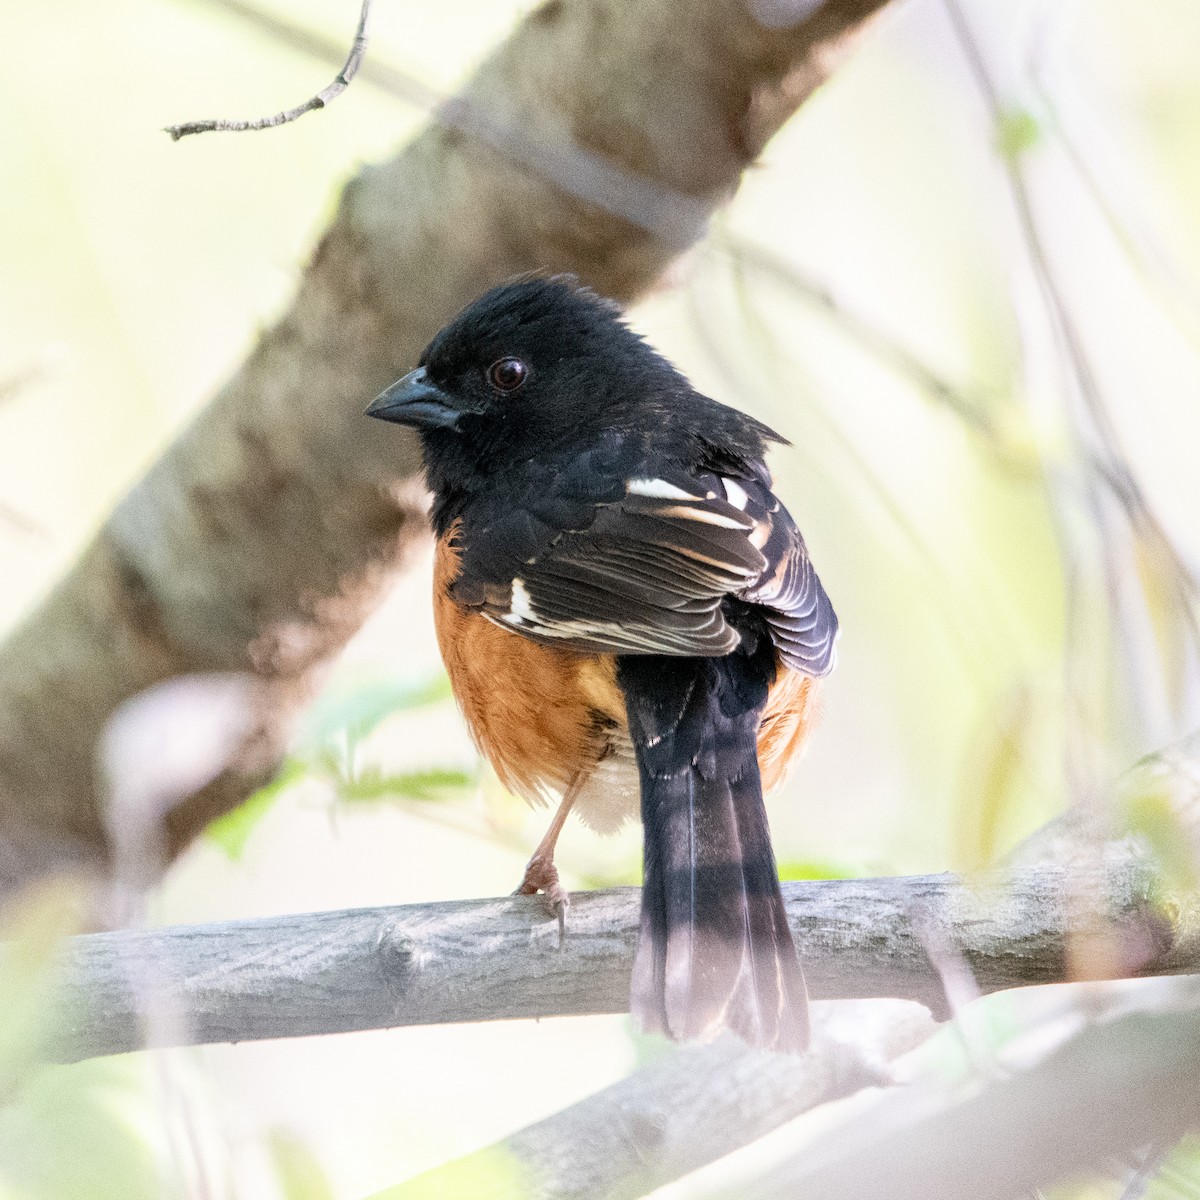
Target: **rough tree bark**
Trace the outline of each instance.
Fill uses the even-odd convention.
[[[268,778],[278,761],[290,719],[328,663],[377,602],[424,532],[415,443],[375,436],[361,409],[382,386],[412,366],[421,347],[444,320],[484,288],[526,269],[572,271],[604,293],[628,300],[649,286],[731,192],[770,136],[823,79],[837,49],[885,0],[795,0],[758,6],[771,20],[762,24],[742,0],[549,0],[525,21],[430,127],[395,158],[366,168],[348,185],[287,312],[265,333],[241,369],[117,509],[66,579],[6,643],[0,664],[0,884],[68,857],[102,864],[106,850],[93,764],[97,736],[121,701],[159,680],[195,671],[248,671],[261,682],[257,728],[214,781],[175,809],[168,824],[172,851]]]
[[[627,888],[577,894],[564,944],[540,900],[522,897],[306,914],[198,926],[88,935],[67,941],[47,1055],[60,1060],[124,1052],[146,1044],[173,1045],[325,1034],[403,1025],[626,1012],[638,924],[639,890]],[[892,997],[917,1001],[943,1017],[948,1013],[938,954],[952,954],[972,972],[974,989],[985,992],[1072,978],[1070,955],[1084,938],[1105,946],[1104,962],[1093,961],[1093,975],[1178,974],[1200,968],[1199,916],[1195,902],[1160,913],[1152,902],[1152,876],[1137,858],[1120,858],[1087,874],[1054,866],[1021,869],[998,891],[976,893],[949,875],[784,884],[790,923],[802,951],[810,992],[817,999]],[[1089,897],[1090,923],[1070,916],[1081,896]],[[172,1019],[157,1031],[148,1024],[158,1006]]]

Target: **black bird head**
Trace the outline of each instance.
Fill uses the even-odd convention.
[[[417,428],[423,440],[428,479],[434,491],[487,482],[529,462],[551,462],[604,438],[643,441],[665,457],[684,461],[695,456],[700,435],[735,453],[759,459],[768,440],[781,440],[763,425],[694,391],[687,379],[622,321],[619,308],[568,277],[532,277],[499,286],[475,300],[438,333],[421,356],[420,365],[381,394],[367,409],[368,415]]]
[[[690,390],[685,379],[622,322],[618,307],[565,278],[529,278],[497,287],[473,302],[438,333],[421,356],[419,367],[383,393],[367,410],[368,414],[418,428],[430,455],[448,451],[454,442],[472,458],[475,469],[485,473],[586,437],[594,430],[647,423],[646,400]]]

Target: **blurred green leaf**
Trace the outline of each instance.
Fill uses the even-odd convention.
[[[298,759],[287,759],[272,782],[254,793],[234,810],[212,822],[205,830],[207,838],[221,847],[232,861],[240,861],[251,836],[284,791],[306,775],[308,767]]]
[[[56,983],[63,940],[80,929],[86,904],[78,885],[65,880],[52,878],[27,889],[8,906],[0,930],[0,1094],[7,1097],[38,1065],[43,1040],[50,1034],[51,1007],[48,1002]]]
[[[445,801],[452,794],[472,789],[477,784],[477,775],[460,770],[432,768],[394,774],[384,774],[369,770],[353,779],[343,781],[339,787],[339,797],[348,802],[374,802],[401,799],[410,799],[425,802]]]
[[[846,863],[839,863],[831,860],[809,859],[793,859],[780,862],[778,869],[781,881],[801,881],[862,878],[873,873],[869,870]]]
[[[331,690],[318,699],[302,724],[296,750],[298,758],[316,757],[337,738],[344,737],[353,742],[366,737],[383,721],[397,712],[413,710],[444,701],[452,696],[448,677],[440,676],[418,682],[388,680]]]
[[[1011,825],[1011,816],[1020,797],[1027,742],[1032,731],[1034,709],[1028,691],[1021,686],[1014,691],[1010,704],[995,716],[995,723],[985,736],[980,753],[970,756],[963,794],[969,800],[960,810],[957,853],[959,869],[968,872],[979,871],[995,862],[1003,849],[1003,834]]]
[[[1157,664],[1163,673],[1169,700],[1176,714],[1185,714],[1194,682],[1192,668],[1192,641],[1195,629],[1191,612],[1190,585],[1186,572],[1170,544],[1139,530],[1133,544],[1135,569],[1155,638]]]
[[[310,774],[327,777],[336,782],[340,798],[349,801],[366,801],[402,798],[429,801],[444,799],[447,793],[472,787],[475,777],[460,771],[434,769],[384,776],[370,770],[352,775],[353,747],[391,715],[441,702],[452,695],[445,675],[414,683],[390,680],[333,689],[318,700],[302,725],[295,750],[272,782],[252,795],[242,805],[208,825],[205,835],[223,849],[230,859],[239,862],[252,835],[283,792]]]
[[[581,885],[588,890],[598,890],[612,887],[633,886],[641,886],[643,877],[641,860],[635,862],[607,865],[584,871],[579,874]]]
[[[1200,1195],[1200,1136],[1193,1135],[1184,1138],[1165,1158],[1154,1175],[1145,1193],[1145,1200],[1196,1200]]]
[[[655,1034],[648,1034],[639,1029],[633,1018],[629,1016],[624,1023],[635,1054],[634,1069],[638,1069],[666,1058],[677,1052],[678,1046],[665,1037]]]
[[[130,1055],[41,1070],[23,1087],[16,1101],[0,1109],[0,1195],[28,1200],[172,1200],[181,1194],[164,1173],[165,1150],[160,1110],[150,1100],[147,1058]]]
[[[1143,1169],[1135,1156],[1111,1166],[1104,1179],[1076,1180],[1055,1187],[1045,1192],[1045,1200],[1124,1200],[1128,1197],[1136,1197],[1140,1200],[1200,1200],[1200,1138],[1188,1135],[1160,1159],[1157,1146],[1148,1152],[1152,1160],[1146,1170],[1148,1178],[1144,1183],[1137,1182],[1134,1172]]]
[[[1042,134],[1041,128],[1036,118],[1027,110],[1020,108],[1012,108],[1003,112],[999,120],[996,135],[996,144],[999,152],[1006,160],[1013,161],[1030,149],[1040,141]]]
[[[528,1172],[521,1162],[501,1145],[495,1145],[425,1173],[407,1182],[374,1195],[369,1200],[524,1200],[542,1192],[528,1177]]]
[[[334,1200],[334,1191],[322,1167],[310,1148],[300,1137],[290,1130],[276,1128],[268,1131],[266,1140],[284,1200]]]
[[[1166,786],[1156,789],[1148,781],[1147,786],[1125,798],[1125,820],[1129,831],[1140,836],[1148,845],[1158,861],[1163,877],[1162,881],[1170,889],[1193,891],[1198,883],[1197,868],[1188,838],[1181,828],[1174,799]]]

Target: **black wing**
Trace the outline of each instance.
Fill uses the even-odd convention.
[[[787,666],[813,676],[822,676],[832,671],[838,623],[834,609],[817,575],[802,538],[790,514],[764,483],[741,481],[733,485],[748,496],[743,509],[755,521],[755,537],[769,566],[755,584],[737,595],[739,599],[762,606],[779,654]]]
[[[762,480],[705,473],[694,476],[681,471],[663,477],[626,479],[611,499],[577,509],[572,527],[560,533],[562,512],[550,512],[558,501],[551,495],[530,502],[521,512],[522,540],[533,552],[502,573],[508,580],[472,581],[469,558],[457,591],[458,598],[480,608],[492,621],[539,641],[588,652],[720,657],[737,647],[740,635],[727,621],[721,605],[730,596],[761,606],[780,654],[787,665],[811,675],[823,675],[832,669],[837,620],[791,517]],[[528,528],[547,531],[545,537],[527,536]]]

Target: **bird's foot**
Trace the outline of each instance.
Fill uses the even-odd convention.
[[[565,935],[566,912],[570,906],[569,895],[561,885],[557,869],[552,858],[535,855],[528,864],[521,884],[513,895],[534,895],[541,891],[557,919],[559,927],[560,944]]]

